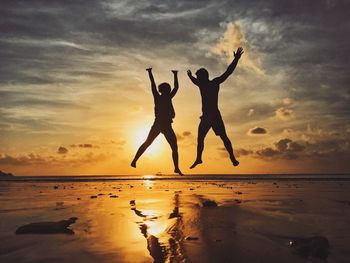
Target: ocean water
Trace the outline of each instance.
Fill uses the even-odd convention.
[[[69,176],[65,175],[45,176],[17,176],[0,178],[1,181],[62,181],[60,182],[69,181],[73,182],[86,181],[113,181],[136,180],[186,180],[190,181],[194,180],[199,181],[234,181],[264,180],[317,180],[315,181],[324,180],[336,181],[341,180],[350,180],[350,174],[196,174],[183,176],[167,174],[148,174],[146,175],[89,175],[79,176],[75,175]]]

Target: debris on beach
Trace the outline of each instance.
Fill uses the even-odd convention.
[[[206,200],[202,203],[203,207],[217,207],[217,203],[215,201],[211,200]]]
[[[118,196],[116,195],[110,195],[110,198],[118,198]]]
[[[96,199],[98,197],[95,195],[90,196],[91,199]]]
[[[322,236],[313,236],[315,237],[305,238],[297,238],[290,241],[289,244],[292,248],[294,248],[297,253],[298,254],[304,257],[309,258],[309,257],[319,259],[326,259],[328,256],[330,247],[329,242],[327,238]]]
[[[194,237],[188,236],[184,239],[190,241],[197,240],[200,238],[196,237]]]
[[[240,195],[243,193],[239,191],[238,191],[236,192],[235,193],[235,194]]]
[[[18,235],[21,234],[70,234],[74,234],[74,231],[68,228],[71,224],[75,223],[77,219],[77,217],[72,217],[67,220],[63,220],[55,222],[41,222],[33,223],[22,226],[17,229],[15,233]]]

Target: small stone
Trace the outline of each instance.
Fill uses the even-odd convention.
[[[202,203],[203,207],[217,207],[217,203],[215,201],[209,200],[207,200]]]
[[[310,257],[318,259],[327,259],[329,253],[329,249],[330,247],[329,242],[327,238],[322,236],[313,236],[315,237],[305,238],[298,238],[290,241],[289,244],[292,248],[294,248],[297,253],[304,257],[308,258]]]
[[[189,236],[184,239],[190,241],[196,240],[200,239],[197,237],[193,237]]]

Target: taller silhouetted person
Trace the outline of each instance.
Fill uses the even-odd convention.
[[[172,104],[172,99],[176,94],[179,88],[178,79],[177,75],[178,71],[172,70],[174,77],[174,87],[171,91],[171,86],[167,83],[162,83],[158,86],[158,90],[157,90],[155,81],[152,72],[152,68],[148,68],[147,70],[150,79],[152,92],[154,98],[155,108],[155,120],[146,140],[140,147],[137,152],[131,164],[132,167],[136,168],[136,162],[145,151],[152,143],[157,136],[162,132],[170,145],[172,150],[172,156],[175,169],[174,172],[183,175],[179,168],[178,161],[178,154],[177,139],[174,131],[172,127],[173,118],[175,117],[175,113],[174,108]]]
[[[229,155],[233,165],[236,166],[240,164],[236,159],[233,152],[232,145],[226,133],[225,126],[218,107],[218,97],[220,86],[233,72],[237,65],[237,64],[243,53],[243,49],[239,47],[236,52],[233,52],[234,56],[233,60],[224,73],[220,76],[210,80],[208,71],[204,68],[200,68],[196,73],[197,79],[193,76],[190,70],[187,71],[189,77],[194,84],[199,87],[202,100],[202,114],[200,123],[198,128],[197,147],[197,156],[195,161],[190,168],[193,168],[202,163],[202,154],[204,147],[204,139],[211,127],[214,130],[215,134],[221,138]]]

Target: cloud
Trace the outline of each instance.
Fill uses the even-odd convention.
[[[295,118],[295,115],[293,110],[282,107],[278,109],[275,112],[275,116],[280,119],[286,121],[290,120]]]
[[[31,153],[32,154],[30,154],[23,156],[15,157],[5,154],[0,154],[0,164],[3,165],[20,166],[32,164],[41,164],[45,163],[45,160],[39,156]]]
[[[30,154],[14,156],[6,154],[0,154],[0,164],[8,166],[33,166],[37,165],[44,166],[59,166],[64,167],[68,165],[71,166],[80,166],[88,164],[92,162],[101,162],[106,160],[112,156],[111,154],[95,154],[90,152],[83,155],[80,155],[68,158],[64,156],[59,157],[53,156],[43,156],[38,154],[30,153]]]
[[[246,156],[250,155],[254,153],[252,150],[241,148],[237,148],[239,149],[234,149],[235,156],[238,158],[238,157],[242,156]]]
[[[184,131],[182,135],[186,137],[186,136],[190,136],[191,134],[191,132],[189,131]]]
[[[99,148],[99,146],[88,143],[83,143],[85,144],[71,144],[70,147],[75,148],[75,147],[84,148]]]
[[[305,146],[297,142],[292,141],[291,139],[285,138],[286,139],[282,139],[275,143],[275,147],[273,148],[269,147],[261,149],[257,151],[256,152],[256,157],[261,158],[269,158],[290,159],[297,159],[301,156],[301,152],[306,148]]]
[[[223,35],[218,42],[212,49],[213,53],[226,57],[228,61],[232,61],[233,57],[233,49],[239,47],[244,47],[244,52],[240,65],[244,68],[251,70],[255,73],[260,75],[264,73],[264,72],[260,65],[261,64],[259,55],[253,51],[244,35],[243,29],[239,22],[231,22],[227,24],[227,28]]]
[[[254,113],[254,109],[249,109],[248,113],[247,114],[248,117],[252,116]]]
[[[238,157],[251,155],[255,152],[252,150],[241,148],[237,148],[239,149],[234,149],[234,150],[235,157],[239,158]],[[227,151],[225,147],[218,147],[220,148],[216,148],[221,152],[219,152],[220,156],[225,157],[229,156],[228,155]]]
[[[281,154],[280,153],[280,152],[276,150],[271,148],[272,147],[269,147],[259,150],[256,151],[257,156],[262,158],[269,157],[273,157]]]
[[[267,130],[265,128],[259,127],[254,127],[256,128],[252,128],[248,131],[248,135],[262,135],[267,133]]]
[[[67,154],[68,153],[68,149],[62,146],[60,146],[57,151],[58,154]]]
[[[295,101],[291,98],[290,98],[286,97],[288,98],[283,98],[282,101],[283,104],[287,106],[288,106],[294,103]]]
[[[253,157],[263,159],[276,159],[295,160],[293,159],[306,160],[308,159],[320,162],[319,158],[332,160],[337,163],[345,158],[350,154],[350,138],[326,138],[318,139],[312,142],[308,142],[296,141],[288,138],[284,138],[274,143],[274,146],[266,147],[255,151],[252,155]]]
[[[191,136],[193,134],[189,131],[185,131],[181,134],[177,133],[176,136],[178,141],[182,141],[186,139],[186,138]]]

